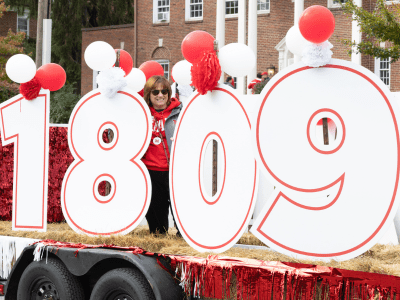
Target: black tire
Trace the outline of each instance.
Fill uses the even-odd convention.
[[[18,286],[17,297],[18,300],[35,300],[42,299],[65,300],[85,300],[84,293],[82,286],[76,277],[70,273],[62,262],[54,258],[49,257],[46,264],[46,259],[42,259],[41,261],[30,263],[23,273]]]
[[[118,268],[107,272],[99,279],[95,285],[91,295],[90,300],[140,300],[155,300],[155,296],[149,283],[142,273],[139,270],[131,268]]]

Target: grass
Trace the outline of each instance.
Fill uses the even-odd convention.
[[[188,245],[184,239],[175,236],[176,230],[170,227],[169,234],[162,236],[150,235],[147,226],[140,226],[128,234],[123,236],[103,236],[91,237],[79,234],[72,230],[67,223],[48,224],[46,232],[18,231],[12,231],[11,221],[0,221],[0,235],[41,239],[52,239],[57,241],[90,244],[112,244],[125,247],[130,246],[139,246],[147,251],[168,254],[195,256],[200,257],[207,257],[211,253],[207,252],[203,253],[197,251]],[[383,245],[377,244],[368,251],[357,257],[343,262],[339,262],[332,260],[328,262],[296,259],[270,250],[252,250],[237,248],[232,248],[220,254],[224,256],[248,258],[256,259],[266,261],[279,261],[311,264],[358,271],[400,276],[400,245]],[[255,236],[250,233],[245,233],[238,242],[242,244],[255,245],[263,245]]]

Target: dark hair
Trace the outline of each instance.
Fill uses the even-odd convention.
[[[226,80],[227,81],[231,81],[232,79],[231,75],[230,77],[229,75]]]
[[[154,90],[157,84],[161,84],[163,85],[163,89],[167,89],[168,91],[168,96],[167,107],[170,105],[172,92],[171,87],[167,79],[163,76],[151,76],[147,81],[144,87],[144,95],[143,97],[148,106],[151,108],[152,104],[150,100],[150,94],[152,90]]]
[[[257,78],[262,78],[261,72],[260,72],[258,73],[257,74]]]

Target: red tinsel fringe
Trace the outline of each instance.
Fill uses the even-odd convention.
[[[192,79],[192,83],[195,87],[199,93],[203,95],[212,90],[216,87],[221,76],[221,67],[217,56],[215,51],[206,51],[201,58],[192,65],[191,70]]]
[[[66,127],[50,127],[49,136],[49,160],[48,205],[47,222],[59,222],[65,220],[62,212],[60,199],[61,193],[62,182],[67,169],[74,159],[69,150],[68,143],[68,131]],[[13,184],[14,152],[14,145],[8,145],[3,147],[0,142],[0,220],[8,221],[12,219],[12,206]],[[105,194],[105,184],[101,184],[99,190],[100,194]],[[104,136],[105,141],[109,140],[105,131]]]
[[[38,81],[35,76],[33,79],[25,83],[23,83],[21,84],[19,89],[21,94],[23,95],[26,100],[32,100],[36,98],[37,98],[41,89],[41,85],[39,81]]]

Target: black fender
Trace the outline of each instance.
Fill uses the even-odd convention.
[[[170,268],[169,259],[159,256],[151,256],[139,254],[134,254],[126,250],[107,248],[82,249],[70,248],[59,248],[49,246],[44,250],[42,260],[45,260],[47,255],[56,256],[63,262],[71,273],[76,276],[83,276],[87,274],[98,266],[107,261],[113,262],[116,267],[125,266],[132,266],[140,270],[149,282],[157,300],[170,300],[183,299],[183,292],[177,280],[173,278],[174,273]],[[15,287],[15,296],[18,285],[19,279],[27,265],[33,261],[33,253],[35,245],[25,248],[18,260],[9,277],[6,292],[6,300],[15,300],[11,292],[8,298],[7,288]]]

